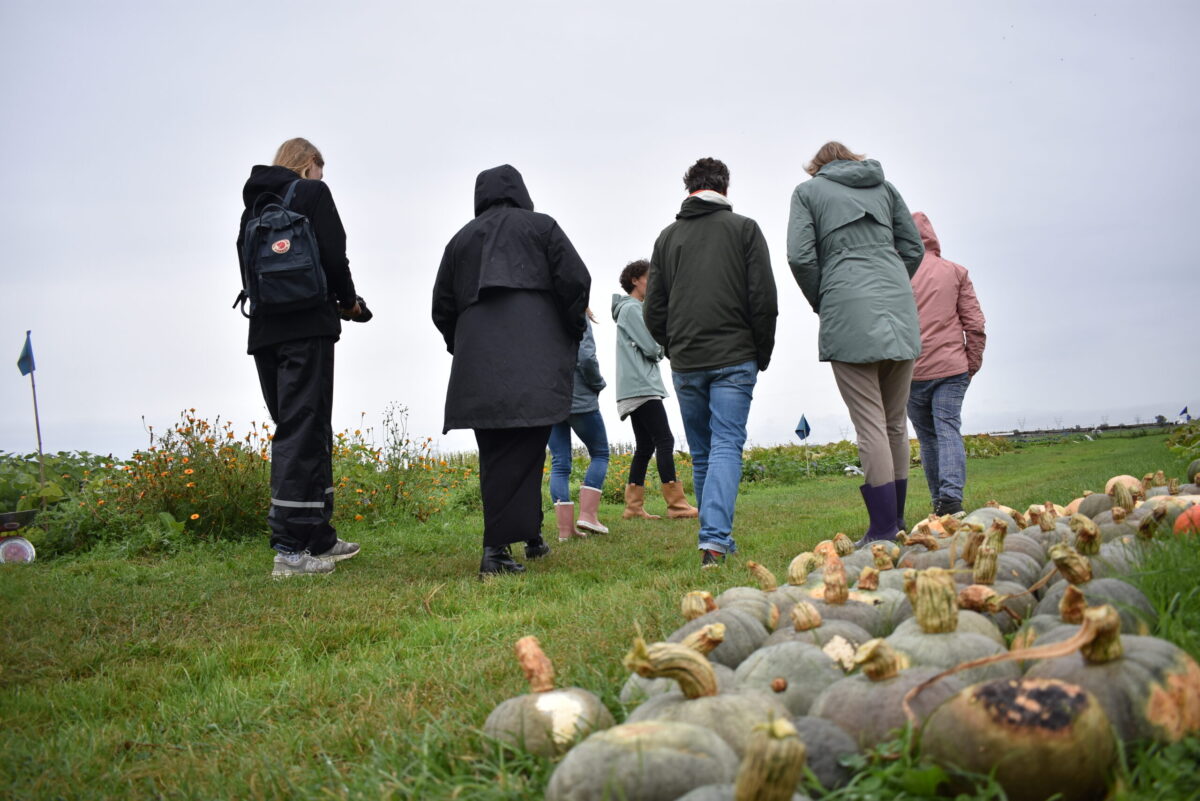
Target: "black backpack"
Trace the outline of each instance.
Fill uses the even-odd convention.
[[[328,301],[328,293],[325,274],[321,266],[317,242],[308,218],[289,209],[298,182],[298,178],[289,185],[281,203],[269,203],[246,223],[241,256],[243,288],[234,304],[247,317],[275,314],[311,308]],[[244,306],[248,299],[250,305],[248,314]],[[257,211],[257,201],[251,214]]]

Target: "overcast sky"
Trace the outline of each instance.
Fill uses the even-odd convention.
[[[614,330],[609,307],[621,267],[649,251],[685,196],[680,176],[697,157],[715,156],[730,165],[733,209],[759,221],[769,243],[781,303],[775,359],[760,379],[748,427],[754,444],[788,442],[803,412],[818,443],[854,435],[828,366],[817,361],[817,322],[788,271],[785,251],[788,204],[805,162],[830,138],[877,159],[911,208],[929,214],[948,258],[968,267],[988,322],[985,361],[965,400],[967,432],[1141,420],[1200,408],[1195,362],[1197,261],[1192,231],[1200,214],[1200,163],[1193,153],[1200,124],[1200,5],[1190,2],[625,2],[264,3],[4,0],[0,7],[0,152],[3,162],[0,346],[0,451],[35,450],[29,382],[14,367],[27,329],[33,330],[45,449],[127,454],[146,442],[141,419],[164,428],[185,408],[244,424],[266,418],[242,318],[229,308],[240,286],[234,245],[243,184],[253,164],[268,163],[283,139],[306,136],[324,152],[326,176],[348,231],[351,271],[377,318],[367,325],[347,325],[337,353],[335,428],[375,425],[392,401],[409,407],[411,432],[435,437],[444,451],[474,449],[470,431],[439,435],[450,358],[430,320],[431,285],[445,242],[470,218],[475,174],[507,162],[521,170],[537,208],[555,217],[591,270],[601,368],[614,383]],[[610,389],[600,396],[611,441],[632,441]],[[673,397],[667,404],[678,442],[684,439]]]

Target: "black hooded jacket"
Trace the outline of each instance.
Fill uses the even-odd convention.
[[[536,212],[519,172],[508,164],[479,173],[475,190],[475,218],[457,232],[446,247],[433,290],[432,319],[454,357],[446,401],[444,431],[459,428],[510,428],[549,425],[566,419],[570,411],[577,346],[583,335],[591,279],[579,255],[553,218]]]
[[[258,315],[249,320],[248,353],[285,341],[322,336],[338,339],[342,328],[334,305],[353,306],[357,298],[346,254],[346,234],[328,186],[323,181],[302,179],[296,188],[291,205],[291,209],[308,217],[318,244],[321,265],[325,273],[330,296],[329,304],[309,309],[273,315]],[[281,201],[290,183],[300,177],[297,173],[284,167],[255,165],[243,189],[244,210],[241,219],[237,240],[238,261],[240,266],[245,227],[254,212],[254,206],[261,198],[264,205],[272,200]],[[267,197],[273,194],[279,199]]]

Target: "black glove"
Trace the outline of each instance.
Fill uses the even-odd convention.
[[[338,311],[339,317],[344,320],[365,323],[372,319],[373,314],[361,296],[357,296],[356,301],[361,313],[357,316],[351,316],[350,312],[353,307],[347,308],[339,306]]]

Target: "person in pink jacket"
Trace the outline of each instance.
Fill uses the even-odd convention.
[[[935,513],[939,515],[961,513],[966,473],[966,456],[961,434],[961,406],[971,378],[980,370],[986,340],[985,320],[967,270],[960,265],[942,258],[940,244],[928,217],[922,212],[914,212],[913,218],[925,246],[925,256],[911,281],[921,328],[921,352],[914,365],[907,411],[920,443],[920,453]]]

